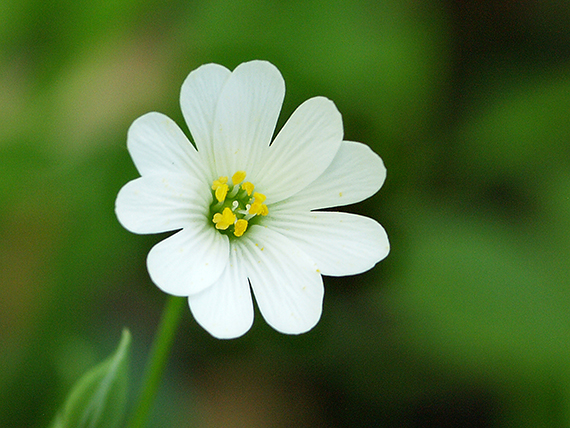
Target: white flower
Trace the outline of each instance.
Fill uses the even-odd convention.
[[[272,139],[285,91],[283,77],[272,64],[261,60],[240,64],[233,72],[217,64],[204,65],[189,74],[181,89],[181,107],[196,148],[173,121],[160,113],[149,113],[135,120],[128,132],[128,149],[141,176],[125,185],[120,191],[116,203],[116,213],[123,226],[132,232],[143,234],[180,230],[152,248],[146,263],[153,283],[168,294],[188,297],[190,309],[198,323],[217,338],[233,338],[243,335],[252,325],[254,313],[251,288],[264,319],[277,331],[292,334],[304,333],[316,325],[321,315],[324,291],[322,275],[339,276],[357,274],[370,269],[390,252],[388,238],[382,226],[370,218],[346,213],[316,210],[358,202],[374,194],[385,181],[385,168],[380,158],[363,144],[343,140],[342,118],[332,101],[322,97],[311,98],[298,107],[276,137]]]

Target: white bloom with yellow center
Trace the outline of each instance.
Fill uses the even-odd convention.
[[[190,73],[181,89],[181,108],[194,141],[195,147],[172,120],[159,113],[149,113],[135,120],[128,132],[127,146],[141,177],[126,184],[117,197],[116,212],[121,224],[131,232],[145,234],[179,230],[175,234],[155,245],[148,255],[147,265],[152,281],[166,293],[188,297],[190,309],[198,323],[217,338],[234,338],[244,334],[252,325],[254,313],[251,289],[265,320],[278,331],[290,334],[304,333],[315,326],[321,317],[324,289],[321,275],[340,276],[356,274],[370,269],[390,252],[388,238],[382,226],[370,218],[347,213],[316,210],[358,202],[374,194],[383,184],[386,174],[382,160],[365,145],[343,140],[342,118],[332,101],[322,97],[311,98],[299,106],[272,141],[285,90],[283,78],[273,65],[262,60],[240,64],[233,72],[217,64],[207,64]]]

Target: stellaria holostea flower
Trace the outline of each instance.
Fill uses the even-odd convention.
[[[381,159],[365,145],[343,140],[342,118],[333,102],[323,97],[311,98],[299,106],[272,141],[285,90],[283,78],[273,65],[263,60],[240,64],[233,72],[217,64],[207,64],[190,73],[181,89],[181,108],[196,147],[172,120],[160,113],[148,113],[134,121],[128,132],[127,146],[141,177],[126,184],[117,196],[116,213],[123,226],[132,232],[142,234],[179,231],[152,247],[147,260],[150,277],[159,288],[169,294],[188,297],[190,309],[198,323],[217,338],[235,338],[250,330],[254,315],[252,290],[262,315],[272,327],[283,333],[298,334],[310,330],[320,320],[324,293],[322,275],[341,276],[366,272],[389,253],[389,242],[383,227],[370,218],[347,213],[316,210],[355,203],[373,195],[384,183],[386,172]]]

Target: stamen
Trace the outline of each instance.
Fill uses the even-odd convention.
[[[226,231],[225,234],[233,233],[234,237],[242,237],[249,227],[249,223],[256,216],[264,216],[268,215],[268,207],[264,203],[267,197],[260,193],[254,191],[254,185],[250,182],[244,182],[246,175],[246,171],[238,171],[233,174],[229,185],[227,176],[221,176],[216,180],[213,181],[212,187],[215,200],[210,206],[212,220],[217,230]]]
[[[228,180],[228,177],[224,176],[220,176],[218,179],[213,181],[212,190],[216,191],[215,192],[215,196],[218,201],[219,202],[223,202],[225,200],[228,190],[228,185],[226,184]]]
[[[234,234],[237,238],[243,235],[247,229],[248,225],[248,221],[244,219],[238,219],[234,227],[235,227]]]
[[[228,180],[228,177],[224,176],[220,176],[218,179],[213,181],[212,190],[216,190],[218,187],[226,184]]]
[[[244,171],[237,171],[232,177],[232,182],[235,186],[236,185],[240,183],[244,180],[246,176],[246,172]]]
[[[257,192],[255,192],[253,196],[254,196],[256,202],[262,203],[266,200],[266,196]]]
[[[251,205],[249,209],[249,213],[255,215],[267,215],[268,211],[267,206],[262,203],[266,200],[266,196],[255,191],[254,196],[254,201]]]
[[[234,186],[232,190],[227,196],[229,198],[235,198],[237,195],[239,191],[239,186]]]
[[[245,183],[241,184],[241,188],[246,191],[248,196],[252,196],[251,195],[254,189],[254,185],[252,183],[248,182],[243,182]]]
[[[250,213],[248,214],[257,215],[261,209],[262,204],[258,202],[254,202],[250,207],[248,211]]]
[[[216,229],[221,230],[225,230],[231,225],[235,223],[236,217],[234,213],[229,209],[231,208],[226,207],[221,214],[216,212],[213,217],[213,221],[215,224]]]
[[[215,194],[216,198],[219,202],[223,202],[225,199],[228,192],[228,185],[226,184],[220,184],[215,190]]]

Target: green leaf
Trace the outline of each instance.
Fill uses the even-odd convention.
[[[118,347],[113,355],[87,372],[76,384],[68,396],[64,405],[52,423],[51,428],[81,428],[85,427],[92,428],[115,428],[120,426],[125,410],[127,398],[128,368],[129,352],[131,340],[130,332],[125,329]]]

